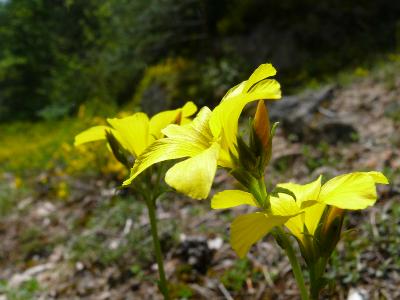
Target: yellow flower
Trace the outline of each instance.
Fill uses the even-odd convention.
[[[381,172],[353,172],[355,173],[344,174],[333,178],[321,186],[321,176],[315,181],[306,185],[302,185],[291,183],[279,184],[278,186],[291,190],[296,196],[296,205],[306,207],[304,210],[304,215],[293,218],[284,225],[300,240],[304,240],[304,227],[306,227],[308,234],[314,235],[322,215],[327,205],[333,206],[341,209],[356,210],[364,209],[375,204],[377,196],[375,184],[389,184],[387,179]],[[273,213],[284,210],[288,207],[286,203],[294,201],[289,195],[281,194],[276,204],[271,201],[271,205]]]
[[[158,113],[149,119],[145,113],[140,112],[124,118],[108,118],[107,121],[110,126],[94,126],[82,132],[75,137],[75,146],[90,142],[102,140],[106,140],[106,132],[110,131],[124,149],[135,157],[138,157],[144,150],[146,148],[157,139],[162,138],[161,130],[171,123],[186,124],[190,122],[189,117],[195,113],[197,109],[196,105],[192,102],[187,102],[182,108]]]
[[[210,122],[210,127],[214,137],[219,137],[221,145],[225,149],[229,149],[232,153],[236,154],[236,141],[238,124],[238,120],[241,113],[246,104],[252,101],[258,100],[271,99],[276,100],[281,98],[280,84],[275,80],[266,78],[276,75],[276,69],[270,64],[262,64],[257,68],[249,78],[249,79],[230,89],[224,97],[221,102],[214,110]]]
[[[263,64],[255,70],[249,79],[229,90],[220,103],[211,113],[209,107],[203,107],[191,123],[183,126],[170,125],[161,131],[166,137],[155,142],[136,160],[131,172],[131,176],[122,184],[125,186],[131,184],[132,180],[142,172],[153,164],[172,159],[189,158],[176,164],[167,171],[165,179],[168,184],[177,190],[195,199],[203,199],[208,196],[216,171],[217,165],[231,169],[233,165],[230,154],[237,155],[236,140],[239,117],[245,105],[252,101],[263,99],[279,99],[281,95],[279,83],[275,80],[267,78],[276,74],[274,67],[270,64]]]
[[[284,225],[302,242],[306,235],[314,235],[326,206],[330,205],[341,209],[360,210],[373,205],[377,199],[375,184],[389,184],[386,178],[381,172],[356,172],[338,176],[330,180],[321,186],[321,176],[315,181],[305,185],[290,183],[279,184],[278,186],[289,190],[295,195],[296,199],[287,194],[279,193],[279,197],[270,196],[271,211],[263,211],[239,216],[231,224],[231,243],[232,247],[240,257],[244,257],[252,245],[268,233],[273,227]],[[218,193],[213,197],[211,205],[213,209],[221,209],[234,207],[240,205],[249,205],[260,208],[252,194],[241,191],[231,190]]]

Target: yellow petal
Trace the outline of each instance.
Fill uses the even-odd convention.
[[[277,186],[282,187],[291,191],[295,194],[296,198],[296,202],[299,207],[302,207],[302,203],[305,201],[314,200],[318,200],[319,192],[320,194],[321,184],[321,180],[322,176],[319,176],[316,180],[310,183],[303,185],[292,183],[282,183]],[[286,195],[290,198],[292,196]]]
[[[208,107],[204,106],[206,107],[201,108],[198,114],[197,115],[190,124],[185,126],[188,126],[200,133],[205,137],[210,140],[213,138],[209,125],[209,121],[212,115],[211,111]]]
[[[149,134],[149,121],[147,115],[143,113],[136,113],[131,116],[123,118],[112,118],[107,119],[108,123],[118,132],[123,140],[123,145],[127,145],[127,150],[132,153],[136,157],[141,154],[146,147],[154,140]]]
[[[304,222],[307,228],[309,234],[315,235],[314,234],[318,226],[326,206],[326,204],[318,202],[308,207],[304,210]]]
[[[215,194],[211,201],[211,207],[214,209],[222,209],[234,207],[241,205],[248,205],[257,207],[258,206],[252,194],[243,191],[237,190],[226,190]]]
[[[195,118],[188,124],[182,126],[174,125],[170,125],[163,129],[162,133],[168,137],[173,138],[181,138],[187,140],[189,139],[196,142],[204,144],[208,147],[213,141],[213,137],[210,130],[208,122],[211,115],[211,110],[207,107],[203,107],[199,112]]]
[[[228,150],[224,149],[221,148],[219,157],[218,161],[218,165],[224,168],[226,168],[230,169],[234,168],[234,163],[232,160],[232,158]]]
[[[172,124],[163,129],[163,133],[170,139],[174,139],[183,142],[193,143],[193,147],[199,146],[202,150],[207,149],[212,142],[212,140],[207,139],[202,133],[192,129],[192,128],[185,126],[181,126],[173,124]]]
[[[82,132],[75,136],[75,138],[74,145],[77,146],[85,143],[90,142],[101,140],[105,140],[106,138],[106,130],[111,130],[111,128],[107,126],[94,126]]]
[[[248,90],[257,83],[263,80],[268,77],[270,77],[276,75],[276,69],[271,65],[273,64],[262,64],[255,70],[246,82],[244,89]]]
[[[302,211],[293,198],[289,195],[280,193],[279,197],[270,197],[271,209],[273,215],[288,216],[295,216],[291,218],[288,218],[284,225],[296,236],[300,238],[302,237],[303,230],[304,224],[304,215],[300,213],[303,212]]]
[[[276,100],[281,98],[281,94],[280,85],[276,80],[270,79],[266,79],[258,83],[250,89],[250,91],[246,93],[244,99],[245,103],[249,103],[250,101],[264,99]]]
[[[129,185],[133,180],[137,176],[146,169],[152,165],[163,161],[182,158],[187,156],[192,157],[197,155],[210,147],[212,140],[211,134],[208,126],[208,122],[211,112],[206,106],[200,111],[192,122],[183,126],[172,124],[163,129],[162,133],[169,137],[160,139],[151,144],[136,160],[131,172],[130,178],[126,180],[123,184],[125,186]]]
[[[219,145],[215,142],[211,147],[204,151],[193,157],[178,163],[168,170],[165,177],[167,184],[184,194],[196,199],[206,199],[210,191],[217,167],[217,162],[219,151]]]
[[[163,129],[168,125],[174,122],[175,121],[177,117],[177,113],[174,111],[165,111],[157,114],[153,116],[150,120],[150,134],[156,138],[157,139],[158,139],[163,137],[162,130]]]
[[[197,107],[193,102],[189,101],[182,107],[182,113],[184,117],[188,117],[193,115],[197,110]]]
[[[243,258],[247,253],[252,245],[258,241],[266,235],[273,227],[282,225],[286,222],[289,217],[277,216],[268,216],[263,213],[258,212],[239,216],[233,221],[231,225],[231,235],[230,242],[232,247],[235,251],[239,257]]]
[[[210,126],[212,133],[215,137],[222,136],[221,144],[224,149],[230,149],[233,153],[237,153],[235,147],[238,124],[239,117],[246,104],[252,101],[267,99],[277,99],[281,98],[280,84],[275,80],[266,78],[275,73],[270,71],[272,67],[261,67],[255,71],[248,81],[245,81],[228,91],[228,92],[217,107],[213,111],[210,121]]]
[[[364,172],[356,172],[338,176],[328,181],[322,186],[319,198],[320,201],[326,204],[332,205],[344,209],[353,209],[351,210],[363,209],[374,204],[377,198],[374,175]]]
[[[197,145],[190,142],[177,139],[167,138],[163,138],[152,143],[140,156],[136,158],[135,163],[131,170],[130,178],[123,182],[123,186],[127,186],[141,173],[146,169],[155,164],[164,161],[168,160],[177,159],[189,156],[194,156],[205,150]]]
[[[210,147],[213,142],[213,139],[208,125],[208,121],[211,114],[211,111],[207,107],[203,107],[192,122],[186,125],[181,126],[173,124],[168,126],[162,130],[163,134],[172,139],[178,140],[183,143],[192,143],[194,147],[198,147],[204,150]]]
[[[287,220],[284,225],[291,233],[299,239],[301,240],[303,239],[304,229],[304,214],[301,214]]]
[[[84,143],[103,140],[106,140],[106,131],[111,131],[111,132],[125,150],[129,151],[129,146],[125,140],[121,136],[117,131],[110,127],[106,126],[94,126],[84,131],[76,136],[75,139],[74,145],[76,146],[80,145]],[[109,145],[108,146],[109,150],[112,151]]]
[[[389,184],[389,182],[385,175],[380,172],[373,171],[371,172],[367,172],[367,174],[371,176],[373,179],[375,183],[382,184]]]
[[[197,111],[197,106],[192,102],[187,102],[183,107],[173,110],[164,111],[157,114],[153,116],[150,120],[150,134],[154,136],[157,139],[164,137],[161,131],[168,125],[171,124],[186,124],[190,122],[189,116],[193,115]]]
[[[289,216],[291,216],[297,214],[301,211],[300,207],[297,205],[295,200],[290,196],[286,194],[281,194],[280,192],[279,197],[270,197],[271,210],[274,215]]]
[[[298,213],[303,211],[304,213],[288,220],[285,225],[292,233],[300,239],[302,239],[304,230],[304,224],[309,232],[310,233],[314,233],[318,225],[325,207],[325,205],[318,202],[319,195],[321,187],[321,180],[322,176],[319,176],[316,180],[310,183],[303,185],[292,183],[288,183],[278,184],[279,187],[285,188],[293,192],[296,197],[296,201],[289,195],[281,193],[279,195],[279,200],[271,199],[271,204],[273,213],[276,214],[286,215]]]

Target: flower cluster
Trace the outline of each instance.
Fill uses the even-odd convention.
[[[243,205],[253,206],[257,211],[237,217],[231,224],[231,245],[239,257],[244,257],[252,245],[271,232],[280,246],[285,250],[288,255],[303,298],[308,300],[308,294],[304,289],[304,281],[289,238],[291,235],[295,238],[310,274],[310,296],[315,299],[326,283],[323,277],[327,263],[341,236],[344,216],[347,210],[359,210],[374,205],[377,199],[376,184],[388,184],[386,177],[381,172],[356,172],[337,176],[322,184],[322,175],[309,184],[281,183],[271,190],[267,190],[265,182],[265,168],[271,157],[274,132],[277,124],[271,126],[265,100],[278,100],[282,97],[279,83],[271,77],[277,73],[272,64],[263,64],[256,69],[247,80],[230,89],[214,109],[203,107],[192,120],[188,119],[197,109],[193,103],[189,102],[183,107],[177,110],[162,112],[149,119],[143,112],[121,119],[108,119],[109,126],[98,126],[90,128],[77,136],[75,141],[76,145],[97,140],[107,140],[109,147],[120,162],[131,168],[130,175],[123,183],[124,187],[134,187],[138,185],[143,174],[153,166],[171,160],[175,161],[173,165],[169,164],[165,176],[165,182],[177,191],[195,199],[204,199],[208,197],[218,167],[224,168],[243,185],[243,190],[226,190],[218,193],[211,199],[211,208],[216,209],[225,209]],[[247,140],[238,133],[239,118],[246,104],[258,100],[256,114],[249,125],[249,135]],[[165,297],[167,289],[163,286],[162,291]]]

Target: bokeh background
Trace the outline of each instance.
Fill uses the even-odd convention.
[[[385,0],[345,1],[289,0],[285,1],[231,0],[1,0],[0,5],[0,215],[0,298],[12,299],[158,299],[148,223],[143,204],[116,188],[127,174],[100,144],[73,148],[73,137],[88,126],[104,124],[106,117],[121,116],[137,111],[153,114],[161,110],[178,107],[189,100],[212,107],[217,104],[230,87],[245,79],[260,63],[271,62],[278,70],[277,78],[282,85],[283,100],[269,107],[272,118],[281,122],[274,145],[275,150],[268,175],[272,183],[292,180],[305,183],[322,173],[328,177],[355,170],[381,170],[388,176],[392,184],[379,190],[380,200],[377,205],[366,212],[353,213],[348,217],[347,228],[358,228],[347,233],[332,261],[330,276],[336,279],[325,297],[332,299],[360,299],[351,297],[365,295],[366,299],[398,299],[400,280],[400,207],[398,203],[400,192],[400,2]],[[247,259],[238,261],[229,246],[228,224],[239,211],[209,212],[209,201],[197,202],[171,194],[159,206],[164,250],[174,299],[297,299],[298,295],[286,259],[269,238],[255,247]],[[220,172],[214,190],[235,185],[226,173]]]

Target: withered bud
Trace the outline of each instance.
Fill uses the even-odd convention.
[[[253,126],[257,136],[262,144],[262,145],[264,149],[268,149],[269,147],[270,131],[270,124],[268,111],[266,105],[264,104],[264,100],[259,100],[257,107],[256,113],[255,114]]]

